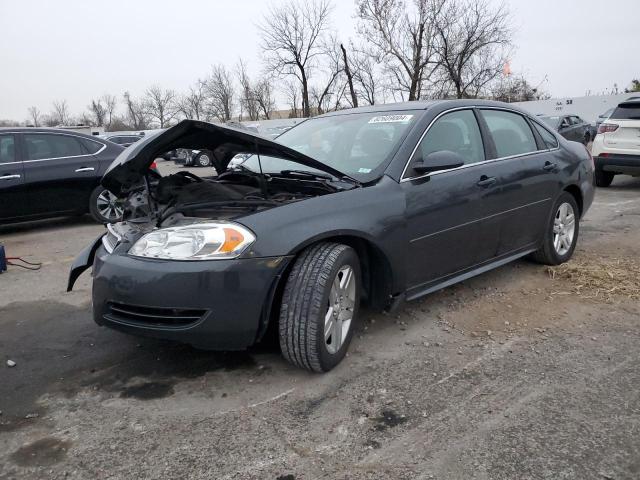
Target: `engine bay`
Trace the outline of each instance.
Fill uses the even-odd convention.
[[[151,171],[143,184],[130,189],[123,201],[124,212],[122,221],[156,227],[166,227],[186,223],[191,223],[196,219],[232,220],[243,215],[272,208],[313,197],[334,193],[352,185],[340,186],[321,176],[307,175],[301,172],[282,175],[262,174],[239,170],[231,170],[215,177],[201,177],[185,170],[165,177]]]

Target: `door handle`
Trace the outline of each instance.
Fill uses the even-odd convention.
[[[81,167],[83,168],[76,169],[75,172],[77,173],[93,171],[96,169],[92,167]]]
[[[0,176],[0,180],[6,180],[17,179],[21,178],[21,176],[17,174],[10,174],[8,175]]]
[[[548,171],[553,171],[557,170],[557,165],[556,163],[552,163],[548,161],[544,163],[543,170]]]
[[[481,180],[477,182],[477,185],[483,187],[487,187],[496,183],[497,180],[496,177],[487,177],[486,175],[482,175],[480,179]]]

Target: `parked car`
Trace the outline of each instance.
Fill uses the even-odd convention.
[[[122,146],[126,148],[139,140],[145,136],[137,134],[135,135],[127,135],[121,134],[111,135],[107,134],[101,137],[105,138],[105,139]]]
[[[96,137],[52,128],[0,128],[0,223],[63,215],[80,214],[90,212],[97,221],[106,222],[118,220],[122,213],[119,200],[100,184],[100,179],[113,160],[123,151],[123,147]]]
[[[327,114],[304,121],[279,137],[279,143],[246,132],[191,120],[182,121],[152,141],[143,140],[120,156],[106,173],[101,184],[125,199],[124,221],[109,225],[107,233],[88,246],[76,259],[70,273],[68,290],[82,272],[93,265],[93,310],[96,323],[133,334],[177,340],[208,349],[243,349],[261,339],[271,324],[277,333],[284,357],[297,366],[319,372],[330,370],[343,359],[353,335],[361,299],[375,308],[395,308],[404,300],[412,300],[527,255],[544,264],[557,265],[570,259],[578,239],[580,219],[592,203],[594,167],[586,147],[564,140],[535,118],[507,103],[477,100],[452,100],[369,106]],[[196,148],[216,151],[223,168],[239,153],[254,153],[235,169],[207,179],[185,171],[155,181],[145,172],[158,153],[189,142]]]
[[[172,157],[175,164],[191,167],[208,167],[215,166],[214,155],[210,150],[205,150],[177,149]]]
[[[624,174],[635,176],[640,176],[640,100],[624,101],[618,105],[604,123],[600,125],[597,135],[593,143],[592,148],[596,169],[595,176],[597,187],[608,187],[612,182],[615,175]]]
[[[615,109],[615,107],[607,110],[598,116],[595,123],[596,131],[596,135],[599,128],[599,127],[602,123],[608,119]]]
[[[564,115],[562,116],[545,116],[539,117],[561,135],[568,140],[579,142],[586,145],[593,139],[591,125],[578,116],[576,115]]]

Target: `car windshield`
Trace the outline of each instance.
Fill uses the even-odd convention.
[[[421,112],[417,111],[396,111],[392,112],[361,113],[314,118],[306,121],[287,131],[277,138],[276,142],[296,150],[358,180],[365,181],[371,179],[386,165]],[[311,168],[294,162],[267,156],[260,156],[260,166],[256,156],[251,156],[241,165],[254,171],[259,171],[261,166],[264,172],[276,173],[285,170],[301,170],[316,172]]]
[[[540,117],[545,123],[555,128],[559,124],[560,120],[560,116],[542,116],[544,117]]]

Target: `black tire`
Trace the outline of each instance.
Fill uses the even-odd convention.
[[[90,195],[89,204],[89,211],[92,216],[97,222],[105,224],[106,223],[114,223],[120,221],[122,217],[121,205],[118,204],[113,210],[118,215],[107,216],[101,212],[99,204],[101,201],[100,197],[103,193],[113,195],[102,186],[97,186]]]
[[[316,372],[327,372],[336,366],[344,357],[351,341],[357,319],[360,297],[361,273],[359,260],[355,251],[346,245],[334,243],[321,243],[304,250],[296,261],[288,277],[283,294],[279,319],[279,337],[282,353],[286,360],[299,367]],[[341,270],[348,266],[351,267],[355,284],[355,299],[352,310],[352,317],[347,334],[337,352],[331,353],[325,340],[325,317],[328,311],[329,298],[332,284]]]
[[[583,142],[586,147],[591,140],[591,136],[589,132],[586,132],[583,139]]]
[[[211,152],[207,151],[202,151],[197,154],[193,159],[193,164],[198,167],[209,167],[213,164]]]
[[[580,215],[578,206],[574,196],[567,192],[563,192],[554,205],[552,213],[548,223],[545,229],[542,247],[531,255],[532,259],[539,263],[552,266],[561,264],[569,260],[574,252],[579,234],[579,227]],[[554,246],[554,225],[557,213],[560,207],[563,203],[568,203],[572,207],[574,214],[575,228],[572,241],[570,247],[566,253],[560,255]]]
[[[615,174],[614,172],[610,172],[599,170],[595,170],[595,182],[597,187],[605,188],[610,186],[614,178]]]

